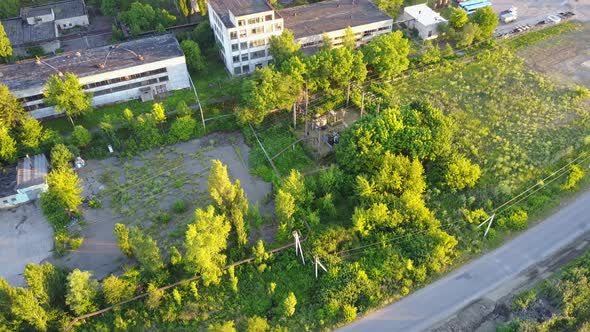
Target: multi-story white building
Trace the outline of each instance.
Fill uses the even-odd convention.
[[[283,28],[283,20],[271,6],[264,0],[209,0],[208,5],[209,20],[217,42],[221,45],[220,54],[229,72],[234,75],[247,74],[260,67],[266,66],[272,58],[268,52],[269,37],[282,34]]]
[[[358,46],[366,43],[378,35],[392,32],[393,19],[381,11],[369,0],[328,0],[306,5],[287,8],[279,11],[284,20],[285,28],[291,31],[294,35],[295,41],[301,45],[303,51],[309,53],[313,52],[323,45],[324,36],[328,37],[333,47],[341,47],[347,27],[351,27]]]
[[[39,119],[57,116],[54,108],[45,104],[43,92],[46,81],[53,75],[61,76],[69,72],[73,73],[79,78],[84,90],[93,94],[92,105],[96,106],[126,101],[135,99],[150,100],[158,95],[165,94],[169,91],[190,88],[189,76],[184,55],[176,38],[172,34],[164,35],[135,40],[115,45],[77,51],[38,60],[29,60],[10,65],[0,65],[0,83],[5,84],[33,117]]]
[[[333,46],[337,47],[341,45],[347,27],[351,27],[356,36],[358,46],[378,35],[392,31],[393,20],[375,6],[368,0],[336,0],[324,1],[308,5],[293,7],[276,11],[266,0],[209,0],[208,5],[209,19],[217,41],[221,45],[220,54],[229,72],[234,75],[247,74],[272,62],[272,57],[269,52],[269,40],[271,36],[280,35],[284,29],[289,29],[294,35],[296,42],[302,45],[303,50],[311,52],[322,44],[324,34],[329,37]]]

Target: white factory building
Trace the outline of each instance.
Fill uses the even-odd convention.
[[[438,25],[447,21],[440,14],[433,10],[425,4],[418,4],[420,5],[409,6],[404,8],[404,12],[402,20],[406,23],[409,28],[415,28],[418,32],[419,35],[423,40],[436,38],[438,35]]]
[[[276,10],[265,0],[209,0],[208,5],[209,19],[217,42],[221,45],[220,54],[228,71],[235,76],[249,73],[272,62],[272,57],[269,52],[269,37],[281,35],[284,29],[289,29],[294,35],[296,41],[301,45],[303,50],[311,52],[322,44],[324,35],[330,37],[332,45],[336,47],[341,46],[346,27],[351,27],[356,36],[358,45],[365,43],[379,34],[387,33],[392,31],[393,20],[381,11],[368,0],[329,0],[308,5]]]
[[[49,118],[58,115],[54,108],[45,104],[43,92],[46,81],[53,75],[61,76],[69,72],[73,73],[79,78],[84,90],[93,94],[92,105],[97,106],[137,99],[150,100],[159,95],[164,95],[170,91],[190,88],[189,76],[184,55],[177,40],[172,34],[163,35],[135,40],[113,45],[67,53],[57,56],[34,60],[29,60],[9,65],[0,65],[0,81],[7,86],[23,105],[24,109],[37,119]]]

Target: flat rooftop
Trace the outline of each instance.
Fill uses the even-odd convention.
[[[38,6],[21,8],[20,12],[20,16],[24,18],[46,14],[52,9],[53,9],[56,21],[57,20],[86,15],[86,9],[85,4],[83,0],[67,0]]]
[[[155,36],[97,48],[68,52],[58,56],[42,58],[43,62],[51,65],[37,64],[35,59],[22,61],[15,64],[5,65],[0,65],[0,82],[6,85],[12,91],[18,91],[31,88],[41,88],[50,77],[58,72],[49,66],[53,66],[62,73],[72,72],[79,77],[85,77],[163,60],[183,56],[183,52],[176,38],[170,34]],[[104,68],[99,68],[99,64],[104,63],[106,56],[110,53]],[[142,61],[127,49],[143,56]]]
[[[393,19],[381,11],[372,3],[368,0],[328,0],[307,5],[294,7],[283,9],[278,11],[283,18],[285,27],[291,31],[296,39],[307,36],[318,35],[329,32],[366,24]]]
[[[27,157],[19,160],[17,168],[17,188],[20,189],[26,188],[35,185],[43,184],[48,173],[49,163],[44,154],[39,154],[32,157]]]
[[[10,40],[12,45],[16,47],[32,43],[37,43],[45,41],[55,40],[57,38],[57,34],[54,22],[49,22],[33,25],[27,24],[26,20],[19,18],[12,18],[8,19],[0,20],[5,29],[7,35]]]
[[[433,10],[425,4],[418,4],[420,5],[409,6],[404,8],[404,13],[412,17],[417,21],[423,25],[428,26],[434,24],[436,24],[447,21],[437,12]]]
[[[236,17],[254,14],[274,10],[267,2],[266,0],[209,0],[209,3],[218,15],[227,28],[231,28],[235,26],[230,20],[229,15],[229,10]]]

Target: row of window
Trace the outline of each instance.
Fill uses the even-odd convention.
[[[248,36],[253,36],[265,33],[269,33],[273,32],[273,28],[272,24],[269,24],[265,26],[260,26],[254,27],[248,30],[246,29],[242,29],[238,31],[231,31],[230,34],[230,38],[231,40],[235,40],[239,38],[245,38]],[[281,31],[282,27],[280,23],[276,23],[274,27],[274,31]]]
[[[144,77],[165,73],[167,72],[166,67],[154,70],[148,71],[136,74],[124,76],[93,83],[90,83],[83,86],[83,89],[90,89],[102,86],[114,84],[125,81],[127,81]]]
[[[258,50],[260,51],[256,51],[249,53],[251,54],[246,53],[239,55],[234,55],[233,58],[233,63],[241,62],[245,62],[249,60],[253,60],[265,57],[267,56],[267,54],[266,50]]]
[[[391,26],[387,26],[389,27],[382,27],[378,29],[374,29],[355,33],[356,38],[355,38],[357,42],[361,40],[361,38],[372,36],[375,32],[380,31],[382,31],[391,30]],[[316,46],[321,45],[323,44],[323,40],[315,40],[317,41],[313,41],[302,44],[302,48],[304,48]],[[342,39],[345,39],[344,38],[343,34],[342,36],[338,36],[331,39],[329,40],[334,42],[332,46],[339,46],[343,44]]]
[[[100,90],[93,92],[93,96],[99,96],[131,89],[143,86],[154,84],[160,82],[167,82],[169,79],[168,75],[163,77],[155,78],[149,80],[137,82],[129,84],[106,89]],[[25,105],[24,110],[28,112],[48,107],[44,102],[38,104],[26,106]]]
[[[234,52],[241,50],[246,50],[250,48],[258,47],[266,45],[266,40],[267,39],[263,38],[261,39],[253,40],[249,42],[247,42],[235,43],[231,45],[231,51]]]
[[[244,66],[239,67],[241,66],[234,67],[234,74],[238,75],[242,74],[246,74],[250,72],[250,66],[248,65],[242,65]],[[255,68],[259,69],[263,67],[263,63],[259,63],[255,65]],[[270,62],[269,63],[270,65]]]
[[[268,14],[270,15],[266,15],[264,18],[261,16],[247,19],[242,19],[238,20],[238,26],[245,26],[247,21],[247,24],[254,24],[261,23],[265,21],[271,21],[273,20],[273,16],[272,14]]]

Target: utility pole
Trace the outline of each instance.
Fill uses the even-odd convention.
[[[327,271],[327,269],[323,266],[319,260],[318,256],[314,256],[315,266],[315,274],[316,280],[318,277],[318,266],[324,270],[326,273]]]
[[[364,110],[364,103],[365,97],[365,93],[363,90],[362,94],[361,103],[361,110],[360,117],[362,118]]]
[[[294,103],[293,106],[293,126],[295,130],[296,128],[296,109],[297,103]]]
[[[308,92],[307,81],[305,84],[305,134],[306,136],[309,135],[308,128]]]
[[[488,225],[484,234],[484,237],[486,237],[489,231],[494,219],[495,215],[495,213],[488,218],[477,226],[478,229],[485,224],[488,223]]]
[[[346,107],[350,106],[349,105],[350,96],[351,82],[349,81],[348,83],[347,94]]]
[[[295,246],[296,254],[298,257],[300,253],[301,257],[303,264],[305,264],[304,256],[299,238],[299,235],[297,231],[293,231],[292,234],[295,240]]]

